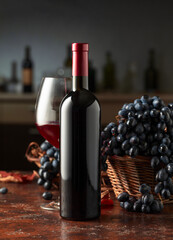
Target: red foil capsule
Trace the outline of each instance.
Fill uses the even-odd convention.
[[[72,76],[88,76],[88,55],[89,47],[87,43],[73,43],[72,46]]]

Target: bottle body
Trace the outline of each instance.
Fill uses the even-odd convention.
[[[100,159],[99,161],[100,149],[99,143],[100,137],[100,120],[101,116],[99,103],[95,96],[87,89],[88,83],[88,77],[73,77],[73,89],[62,101],[60,107],[60,170],[61,176],[60,197],[61,201],[60,208],[60,215],[64,218],[74,220],[87,220],[99,217],[100,215]]]
[[[22,67],[22,76],[23,88],[23,92],[27,93],[32,92],[32,88],[33,76],[33,66],[32,62],[30,58],[30,49],[31,48],[27,47],[25,49],[25,59],[23,60]]]

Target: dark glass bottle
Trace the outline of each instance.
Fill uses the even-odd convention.
[[[15,93],[16,91],[17,86],[18,82],[17,75],[17,65],[16,61],[13,61],[11,65],[11,77],[9,83],[8,81],[7,90],[8,92]]]
[[[95,93],[96,91],[96,71],[91,60],[89,62],[89,88],[91,92]]]
[[[67,77],[71,77],[72,75],[72,56],[71,49],[71,45],[68,45],[67,50],[67,56],[64,62],[64,76]]]
[[[100,215],[100,169],[99,150],[100,128],[100,106],[98,101],[94,95],[88,90],[88,44],[76,43],[72,44],[73,58],[73,68],[72,66],[73,84],[72,91],[62,100],[60,108],[60,161],[61,183],[60,192],[61,202],[60,215],[64,218],[74,220],[87,220],[99,217]]]
[[[111,91],[117,88],[117,82],[115,74],[115,67],[114,63],[112,59],[112,56],[110,52],[107,52],[106,55],[106,62],[103,68],[103,90],[111,90]]]
[[[149,52],[149,60],[148,67],[145,72],[145,91],[148,92],[153,92],[158,90],[158,73],[155,67],[155,52],[152,48]]]
[[[25,57],[22,63],[22,76],[23,88],[23,92],[27,93],[28,92],[32,92],[33,76],[33,65],[30,55],[30,48],[28,45],[25,49]]]

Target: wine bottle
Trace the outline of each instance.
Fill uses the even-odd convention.
[[[7,91],[11,93],[15,93],[16,91],[16,86],[18,82],[17,75],[17,65],[16,61],[13,61],[11,65],[11,76],[10,80],[7,85]]]
[[[157,91],[158,89],[158,73],[155,67],[155,52],[152,48],[149,52],[149,62],[148,67],[145,72],[145,91],[150,92]]]
[[[116,71],[114,63],[112,59],[112,56],[110,52],[107,52],[106,55],[106,62],[103,68],[103,90],[107,90],[112,91],[112,90],[117,89],[117,88]]]
[[[99,217],[100,215],[100,169],[99,150],[100,128],[100,106],[98,101],[94,95],[88,90],[88,43],[73,43],[72,46],[72,74],[73,78],[72,83],[72,91],[65,96],[60,105],[60,170],[61,174],[60,199],[60,215],[64,218],[74,220],[87,220]]]
[[[67,77],[71,77],[72,75],[72,59],[71,54],[72,56],[71,51],[71,47],[72,46],[68,45],[67,50],[67,56],[64,62],[64,76]]]
[[[32,73],[33,66],[32,59],[31,61],[30,54],[30,48],[28,45],[25,49],[25,57],[22,63],[22,76],[23,88],[23,92],[32,92],[33,72]]]

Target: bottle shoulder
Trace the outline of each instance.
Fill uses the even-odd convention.
[[[93,93],[88,90],[84,89],[80,90],[78,90],[69,92],[63,99],[61,102],[61,106],[62,106],[64,102],[68,103],[69,105],[81,107],[88,107],[94,104],[99,106],[97,107],[100,108],[100,104],[98,100]]]

